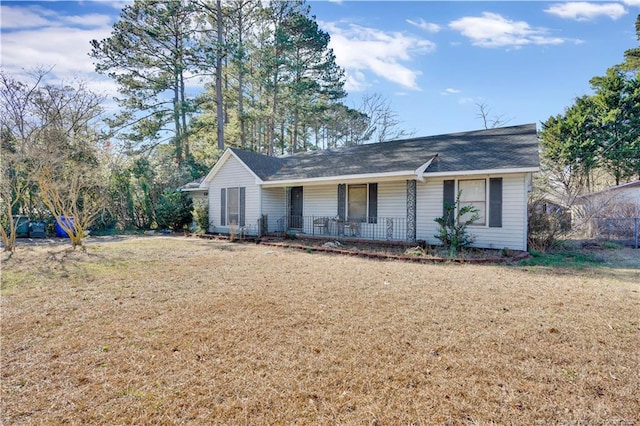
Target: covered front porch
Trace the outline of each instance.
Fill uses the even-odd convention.
[[[274,188],[272,187],[262,188],[262,210],[261,229],[263,235],[272,234],[308,236],[332,239],[343,238],[353,238],[365,240],[412,242],[416,240],[416,180],[385,180],[378,182],[367,182],[346,183],[333,182],[311,185]]]

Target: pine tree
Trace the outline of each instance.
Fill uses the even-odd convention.
[[[92,40],[91,57],[95,60],[96,72],[107,74],[116,81],[122,97],[117,99],[121,112],[110,124],[117,129],[125,129],[124,137],[132,147],[146,149],[154,147],[168,139],[173,143],[175,161],[180,165],[189,155],[189,123],[195,107],[193,100],[187,94],[188,80],[202,59],[194,38],[194,25],[193,14],[196,9],[193,2],[174,0],[160,2],[149,0],[137,0],[132,4],[124,7],[110,37],[100,41]]]

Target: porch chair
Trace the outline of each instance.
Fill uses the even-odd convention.
[[[360,220],[349,220],[349,221],[345,223],[345,235],[351,236],[354,237],[359,237],[360,235]]]
[[[327,217],[320,217],[322,218],[317,218],[313,220],[314,234],[318,231],[318,233],[325,234],[327,234],[329,230],[329,218]]]

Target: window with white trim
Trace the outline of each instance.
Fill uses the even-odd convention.
[[[377,183],[371,183],[367,184],[353,184],[347,186],[346,215],[349,221],[357,221],[373,223],[377,223]]]
[[[351,220],[355,220],[364,221],[367,217],[367,184],[348,185],[347,204],[347,217]]]
[[[241,226],[245,225],[245,187],[230,187],[228,188],[221,188],[221,199],[220,204],[221,208],[220,225],[225,226],[237,225]]]
[[[486,225],[486,199],[487,195],[486,190],[486,179],[472,179],[468,180],[458,180],[458,190],[460,194],[459,208],[464,206],[471,205],[478,209],[479,218],[471,224],[473,225],[482,226]],[[471,212],[459,218],[462,223],[471,216]]]
[[[239,187],[233,187],[231,188],[227,188],[227,201],[226,205],[227,209],[226,216],[228,225],[239,225]]]
[[[449,180],[443,181],[443,215],[448,214],[448,206],[455,203],[456,194],[460,191],[462,191],[458,208],[467,205],[472,205],[478,208],[480,217],[473,225],[480,226],[487,226],[493,228],[500,228],[503,226],[502,222],[503,202],[503,177],[491,177],[487,179],[471,179]],[[449,212],[449,221],[454,221],[454,212]]]

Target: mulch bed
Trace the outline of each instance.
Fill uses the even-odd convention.
[[[494,263],[514,263],[529,257],[529,252],[511,251],[505,254],[502,250],[480,249],[472,249],[466,250],[457,257],[450,257],[438,247],[428,246],[421,242],[410,244],[406,242],[399,242],[373,241],[357,239],[341,240],[329,240],[322,238],[313,238],[305,237],[291,240],[287,239],[270,237],[254,238],[249,237],[234,242],[251,242],[269,246],[299,250],[311,253],[327,253],[383,260],[395,260],[422,263],[471,263],[475,264]],[[198,237],[209,239],[218,239],[229,240],[229,236],[206,234]]]

